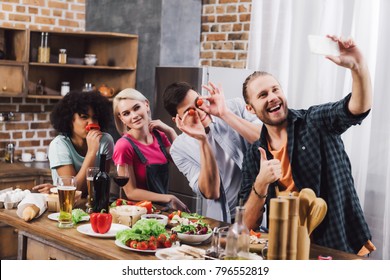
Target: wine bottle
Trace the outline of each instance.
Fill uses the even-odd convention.
[[[94,201],[93,212],[101,212],[102,209],[105,209],[107,214],[109,211],[109,206],[110,184],[110,178],[106,171],[105,164],[106,166],[106,154],[101,154],[100,157],[100,168],[99,172],[95,175],[93,180],[94,190]]]

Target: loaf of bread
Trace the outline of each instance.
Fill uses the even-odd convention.
[[[22,217],[25,221],[29,221],[36,217],[39,214],[40,210],[36,205],[30,205],[32,206],[28,206],[23,210]]]

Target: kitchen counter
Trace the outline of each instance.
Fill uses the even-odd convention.
[[[120,248],[116,245],[114,238],[97,238],[82,234],[77,231],[76,227],[69,229],[61,229],[57,227],[57,222],[47,218],[50,213],[46,212],[38,218],[30,222],[26,222],[17,216],[15,209],[11,210],[0,209],[0,221],[11,226],[16,228],[18,232],[18,259],[104,259],[129,260],[153,260],[157,259],[154,253],[144,253],[137,251],[133,251]],[[364,259],[356,255],[312,244],[310,252],[310,259],[317,259],[318,255],[332,256],[334,260],[343,260]],[[206,218],[205,222],[209,223],[212,227],[221,226],[221,222]],[[211,244],[199,245],[200,248],[208,248]]]
[[[44,162],[36,162],[34,161],[30,163],[24,163],[17,161],[16,162],[11,164],[9,163],[4,162],[0,162],[0,178],[4,177],[8,177],[12,175],[22,176],[35,175],[51,176],[50,167],[49,168],[49,163],[48,161]]]

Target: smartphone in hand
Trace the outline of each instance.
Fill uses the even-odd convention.
[[[329,38],[324,36],[312,35],[308,35],[308,39],[309,43],[310,51],[315,54],[326,55],[339,56],[340,52],[338,43]]]

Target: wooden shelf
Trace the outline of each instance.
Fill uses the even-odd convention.
[[[0,27],[0,50],[4,51],[5,57],[0,60],[0,96],[12,97],[25,95],[27,90],[26,85],[26,80],[28,65],[28,31],[25,29]]]
[[[38,49],[41,43],[41,37],[42,31],[17,28],[0,27],[0,50],[5,51],[5,59],[0,59],[0,96],[23,96],[40,99],[61,99],[60,91],[61,81],[69,81],[71,90],[81,90],[85,83],[92,83],[98,88],[102,83],[115,89],[115,93],[129,87],[135,88],[138,48],[138,35],[106,32],[48,32],[48,44],[50,48],[50,63],[38,63]],[[91,66],[82,64],[85,54],[95,54],[98,59],[96,65]],[[35,95],[36,84],[40,79],[44,79],[46,95]],[[58,54],[60,49],[67,49],[68,64],[58,64]]]
[[[106,66],[101,66],[97,65],[91,66],[87,65],[69,64],[49,63],[44,63],[30,62],[29,64],[30,66],[45,67],[51,67],[70,68],[89,69],[100,70],[98,69],[107,70],[118,70],[129,71],[136,70],[135,68],[131,67],[126,67]]]
[[[36,95],[30,94],[29,93],[28,98],[43,99],[54,99],[52,100],[59,99],[57,100],[62,99],[62,96],[48,95]]]

